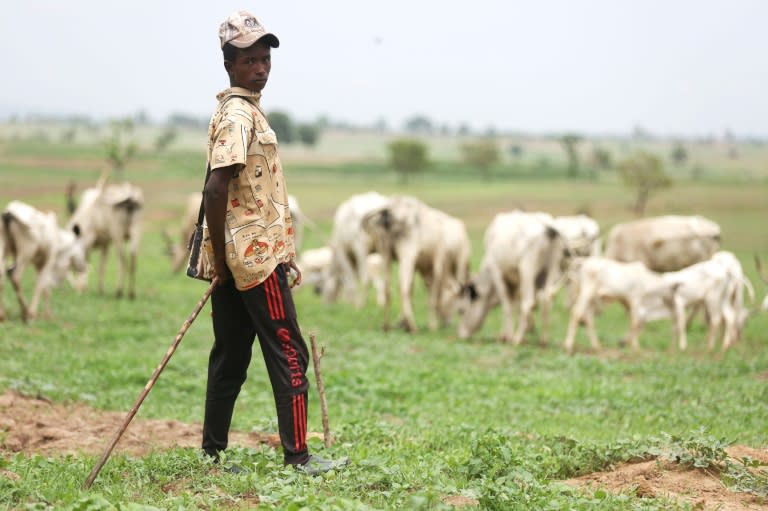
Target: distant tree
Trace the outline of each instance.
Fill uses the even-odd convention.
[[[678,142],[674,146],[671,151],[670,155],[672,160],[676,166],[681,166],[685,164],[688,158],[688,153],[684,145]]]
[[[517,144],[511,144],[508,149],[510,155],[515,158],[518,159],[522,156],[523,152],[523,149],[521,145]]]
[[[655,191],[672,186],[672,181],[665,171],[660,158],[648,152],[640,151],[631,157],[623,160],[617,164],[617,168],[624,184],[635,191],[635,198],[633,210],[639,217],[644,214],[648,200]]]
[[[177,137],[178,133],[175,127],[169,125],[159,134],[155,140],[154,144],[156,152],[161,152],[165,151],[168,147]]]
[[[131,139],[134,127],[133,122],[130,118],[124,118],[109,121],[110,135],[104,142],[107,160],[118,179],[124,179],[123,175],[124,169],[128,161],[136,155],[138,148],[136,142]]]
[[[270,126],[275,132],[279,141],[286,144],[291,144],[295,139],[295,130],[293,122],[289,114],[282,111],[276,111],[268,113],[267,118]]]
[[[300,142],[305,145],[311,147],[315,146],[319,138],[320,130],[318,126],[314,124],[299,124],[296,128],[296,133]]]
[[[474,142],[462,144],[460,148],[464,162],[472,167],[478,169],[485,180],[491,180],[491,168],[500,161],[500,153],[496,142],[491,140],[483,140]]]
[[[69,127],[62,132],[61,137],[61,142],[65,144],[70,144],[74,141],[76,134],[76,127]]]
[[[458,128],[456,133],[460,136],[467,136],[471,134],[471,129],[468,124],[464,123],[461,123]]]
[[[428,151],[427,145],[418,140],[410,138],[393,140],[388,146],[391,167],[398,173],[403,184],[407,184],[410,175],[424,170],[429,166]]]
[[[561,136],[559,140],[566,154],[567,160],[568,161],[567,172],[568,176],[572,178],[577,177],[579,173],[579,161],[577,149],[577,144],[582,141],[582,137],[577,134],[566,134]]]
[[[592,165],[599,170],[609,170],[612,166],[612,156],[610,151],[601,147],[597,146],[592,149]]]
[[[417,115],[406,120],[404,126],[406,131],[410,133],[419,134],[429,134],[433,132],[433,124],[431,120],[425,116],[421,115]]]

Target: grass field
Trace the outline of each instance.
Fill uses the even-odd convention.
[[[559,481],[664,453],[675,453],[681,461],[713,468],[729,443],[768,449],[768,315],[753,314],[741,342],[726,354],[706,352],[700,321],[691,328],[688,352],[678,353],[672,346],[669,322],[651,323],[641,337],[642,352],[634,354],[618,343],[626,328],[626,317],[618,307],[607,306],[597,323],[606,348],[599,354],[589,352],[585,335],[577,337],[577,354],[568,358],[559,344],[565,333],[566,311],[558,302],[551,327],[554,343],[544,348],[531,339],[519,348],[495,343],[501,311],[494,311],[477,337],[461,342],[452,330],[426,331],[425,293],[417,286],[415,302],[419,333],[381,332],[382,312],[371,303],[360,312],[344,302],[327,306],[307,289],[295,292],[300,323],[326,347],[323,366],[334,445],[326,450],[318,439],[310,441],[315,452],[352,458],[349,469],[320,478],[304,478],[282,468],[280,455],[270,449],[232,448],[229,457],[251,470],[240,477],[212,471],[191,447],[159,450],[141,458],[115,452],[88,493],[80,487],[98,457],[84,453],[63,455],[15,454],[3,446],[6,424],[0,421],[0,509],[244,509],[255,506],[266,509],[454,509],[457,496],[468,509],[696,509],[693,504],[659,495],[643,498],[636,492],[579,491]],[[146,195],[145,227],[138,272],[138,300],[128,302],[97,294],[93,277],[89,291],[80,296],[64,285],[53,292],[54,319],[22,325],[9,285],[4,296],[12,317],[0,326],[0,391],[12,389],[58,403],[85,402],[95,410],[128,411],[205,286],[169,271],[160,230],[176,228],[186,194],[201,188],[202,153],[179,150],[160,156],[143,155],[128,166],[125,177],[143,187]],[[330,164],[332,152],[319,149],[315,164],[304,154],[284,157],[289,187],[316,226],[305,234],[305,248],[325,244],[336,204],[352,194],[369,190],[411,194],[466,221],[473,243],[473,269],[480,263],[482,232],[495,213],[516,207],[564,214],[587,210],[604,228],[631,217],[631,193],[609,176],[596,181],[498,179],[491,182],[426,172],[405,188],[375,159]],[[723,227],[723,248],[736,252],[761,298],[766,293],[751,260],[756,252],[768,260],[768,185],[761,179],[682,182],[652,198],[647,214],[700,213],[718,222]],[[7,140],[0,144],[0,203],[17,198],[64,215],[64,187],[74,178],[81,188],[94,182],[105,165],[98,148],[82,145],[41,147]],[[207,307],[194,324],[137,416],[200,423],[211,330]],[[275,432],[274,408],[264,365],[256,356],[235,412],[233,430]],[[730,459],[717,473],[724,486],[740,492],[757,507],[768,505],[768,476],[746,462]],[[322,431],[317,395],[310,391],[310,431]],[[106,289],[113,289],[115,264],[110,262]],[[23,283],[28,293],[32,285],[31,271]]]

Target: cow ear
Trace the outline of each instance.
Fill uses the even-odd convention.
[[[79,224],[75,224],[72,228],[72,230],[76,237],[80,237],[81,233],[81,230]]]
[[[475,286],[474,283],[469,283],[464,286],[461,292],[461,294],[466,296],[472,301],[476,300],[479,295]]]

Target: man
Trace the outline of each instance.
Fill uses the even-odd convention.
[[[301,283],[301,274],[295,262],[293,230],[282,166],[277,151],[277,140],[260,106],[261,92],[267,82],[271,67],[271,49],[279,46],[279,38],[265,30],[256,17],[244,10],[229,16],[220,26],[219,35],[230,87],[217,95],[218,106],[211,119],[208,134],[208,161],[210,172],[204,188],[204,204],[207,235],[203,244],[218,282],[211,296],[214,341],[209,360],[202,445],[204,452],[217,460],[226,446],[235,401],[246,378],[254,340],[258,337],[273,390],[285,463],[311,475],[319,474],[341,465],[308,453],[306,442],[308,380],[306,374],[309,352],[300,332],[288,279],[291,272],[295,274],[294,284]]]

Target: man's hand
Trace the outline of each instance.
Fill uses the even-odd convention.
[[[288,277],[288,281],[291,288],[301,284],[302,276],[301,271],[297,265],[294,259],[292,259],[285,264],[289,267]],[[291,281],[291,274],[296,275]]]
[[[214,277],[218,279],[218,285],[224,284],[233,278],[230,270],[225,261],[216,259],[214,262]]]

